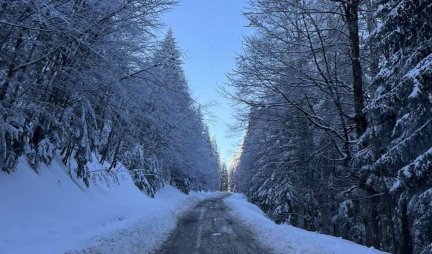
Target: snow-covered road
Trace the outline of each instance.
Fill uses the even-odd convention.
[[[223,200],[228,194],[221,197],[209,199],[201,202],[178,222],[177,227],[162,247],[153,253],[170,254],[174,253],[179,254],[211,254],[265,254],[270,252],[261,246],[256,240],[254,234],[229,213],[226,205]]]
[[[106,235],[98,240],[97,244],[77,252],[69,252],[76,254],[140,254],[144,253],[159,254],[263,254],[271,253],[284,254],[385,254],[383,252],[332,236],[307,231],[287,225],[279,225],[270,220],[258,207],[248,202],[243,195],[236,193],[232,194],[208,193],[193,205],[189,203],[182,206],[177,203],[177,209],[184,210],[177,221],[177,225],[172,225],[170,234],[161,234],[158,224],[164,228],[162,221],[163,216],[157,215],[152,220],[148,216],[143,220],[129,225],[129,227],[110,235]],[[159,241],[151,240],[156,237]]]
[[[304,230],[286,225],[278,225],[266,217],[260,209],[247,201],[242,194],[233,194],[192,192],[188,196],[171,186],[166,186],[158,192],[154,198],[147,197],[135,186],[129,174],[119,174],[119,183],[111,186],[95,185],[87,189],[79,186],[70,178],[65,167],[60,163],[55,162],[48,168],[40,168],[37,174],[24,159],[18,165],[20,170],[13,174],[0,173],[0,254],[54,253],[119,254],[174,253],[229,253],[338,254],[376,254],[381,252],[338,238]]]

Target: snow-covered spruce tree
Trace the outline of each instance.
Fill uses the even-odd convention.
[[[225,162],[224,161],[221,165],[219,176],[219,185],[218,190],[221,191],[228,191],[229,189],[229,174],[227,166]]]
[[[200,106],[191,98],[186,79],[183,73],[181,55],[174,38],[173,32],[169,30],[166,36],[155,53],[152,60],[152,64],[155,68],[150,69],[151,75],[150,81],[156,87],[157,93],[153,94],[155,100],[157,105],[154,110],[159,119],[159,128],[162,130],[159,142],[160,149],[157,156],[161,159],[162,166],[168,172],[171,183],[187,193],[191,190],[206,189],[216,190],[217,186],[219,166],[219,157],[210,138],[208,130],[203,121],[203,116]]]
[[[248,195],[253,202],[260,205],[268,214],[278,222],[285,222],[292,223],[290,214],[293,210],[295,199],[293,194],[294,190],[292,182],[292,175],[288,174],[291,168],[287,165],[291,158],[289,149],[286,148],[291,136],[286,132],[286,128],[280,128],[281,126],[275,123],[269,124],[276,119],[263,114],[264,109],[253,111],[253,114],[256,119],[251,131],[256,132],[259,136],[258,142],[249,147],[245,147],[245,149],[254,149],[251,151],[258,157],[249,167],[255,168],[256,172],[249,183]]]
[[[49,163],[57,150],[61,150],[66,162],[71,156],[77,160],[76,174],[85,180],[88,178],[85,166],[91,152],[97,151],[100,141],[98,135],[99,130],[105,126],[106,115],[99,115],[101,108],[112,106],[108,102],[115,97],[121,104],[122,98],[120,80],[131,68],[131,63],[137,60],[132,56],[139,49],[137,42],[147,43],[149,39],[139,35],[145,34],[154,28],[162,11],[173,3],[167,0],[153,1],[93,1],[71,0],[58,2],[35,1],[1,1],[1,25],[0,98],[2,117],[0,125],[1,163],[2,170],[12,171],[17,158],[22,155],[27,155],[35,167],[39,162]],[[113,115],[122,116],[124,111],[117,109]],[[131,40],[132,35],[141,39]]]
[[[368,197],[361,202],[370,208],[367,225],[367,233],[374,237],[373,241],[385,249],[398,253],[430,253],[432,241],[432,108],[432,6],[429,0],[404,0],[402,1],[381,1],[376,16],[380,19],[374,36],[376,41],[380,41],[380,49],[383,53],[382,63],[378,74],[373,81],[373,85],[377,88],[374,99],[368,107],[366,111],[370,119],[370,126],[360,141],[361,149],[355,157],[354,167],[361,175],[361,186]]]

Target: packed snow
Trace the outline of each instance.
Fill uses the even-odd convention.
[[[80,181],[70,177],[67,168],[58,160],[54,160],[51,165],[38,168],[37,172],[31,168],[26,159],[20,158],[16,172],[9,174],[0,171],[0,253],[5,254],[36,253],[73,253],[77,250],[86,250],[86,253],[146,253],[159,246],[176,224],[176,219],[191,207],[201,200],[219,194],[215,193],[193,193],[186,195],[168,185],[158,192],[154,199],[143,194],[134,184],[129,174],[125,171],[117,171],[118,180],[111,183],[91,184],[87,190]],[[93,167],[98,166],[94,162]]]
[[[270,220],[258,207],[248,202],[244,195],[235,193],[224,200],[230,208],[232,215],[238,219],[246,226],[252,229],[261,243],[265,246],[271,249],[276,253],[314,254],[374,254],[385,253],[372,248],[368,248],[340,238],[335,237],[308,231],[284,224],[279,225]]]

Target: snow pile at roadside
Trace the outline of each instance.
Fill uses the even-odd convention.
[[[17,171],[11,174],[0,172],[0,253],[4,254],[37,253],[64,253],[69,250],[75,250],[97,245],[110,238],[115,240],[128,230],[135,228],[139,235],[125,236],[135,248],[140,248],[140,253],[144,253],[156,247],[166,238],[169,231],[175,227],[177,217],[199,201],[215,194],[193,193],[186,195],[171,186],[164,187],[153,200],[144,194],[134,185],[129,174],[125,171],[116,173],[118,180],[85,188],[82,183],[69,177],[67,168],[57,159],[48,167],[42,167],[38,169],[38,174],[31,168],[25,159],[21,158],[17,167]],[[125,251],[124,244],[121,251],[116,250],[113,246],[99,253],[134,253],[134,251]],[[117,244],[111,240],[112,245]]]
[[[142,218],[130,224],[126,227],[113,233],[95,238],[87,241],[87,247],[80,249],[82,250],[68,252],[68,254],[121,254],[128,253],[135,254],[148,253],[158,248],[168,236],[172,229],[174,229],[178,218],[200,201],[221,194],[215,193],[192,193],[188,195],[181,193],[178,189],[168,186],[159,191],[151,205],[143,211]]]
[[[256,206],[248,202],[242,194],[235,193],[224,200],[230,208],[230,213],[247,226],[254,230],[259,240],[262,244],[278,253],[319,254],[378,254],[383,252],[370,248],[339,238],[327,235],[307,231],[302,229],[287,225],[278,225],[271,220]]]

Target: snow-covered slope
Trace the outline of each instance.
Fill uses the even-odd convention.
[[[0,171],[0,253],[5,254],[36,253],[63,253],[69,250],[74,250],[96,246],[107,246],[106,239],[113,243],[116,235],[132,229],[140,234],[134,242],[133,235],[122,239],[130,242],[131,248],[140,248],[140,253],[144,253],[155,247],[164,240],[168,232],[175,227],[176,219],[189,207],[212,194],[196,193],[186,195],[174,188],[169,186],[162,189],[154,199],[146,196],[135,187],[130,176],[126,172],[117,174],[119,184],[111,182],[110,187],[107,183],[97,185],[93,184],[87,189],[78,181],[73,181],[67,173],[67,169],[59,160],[55,160],[51,166],[38,168],[38,174],[31,168],[25,159],[21,158],[17,167],[17,171],[9,175]],[[109,250],[102,253],[122,253],[111,246]],[[97,163],[91,166],[97,168]]]
[[[235,193],[224,200],[229,206],[233,215],[240,220],[247,226],[254,230],[260,242],[264,245],[272,249],[277,253],[314,254],[379,254],[384,252],[378,251],[372,248],[368,248],[349,241],[334,237],[317,233],[311,232],[298,228],[287,225],[279,225],[270,220],[258,207],[248,202],[242,194]]]

